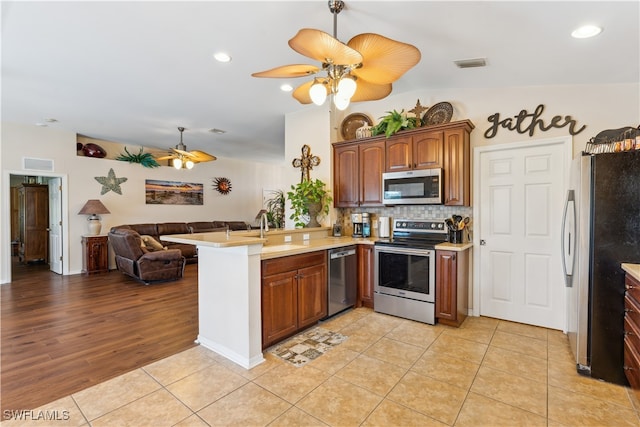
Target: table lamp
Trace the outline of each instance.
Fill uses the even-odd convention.
[[[101,225],[100,218],[97,214],[108,214],[111,212],[102,204],[101,200],[93,199],[87,201],[78,214],[90,215],[88,219],[89,223],[89,235],[99,235],[101,230]]]

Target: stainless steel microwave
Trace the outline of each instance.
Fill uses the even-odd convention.
[[[435,168],[433,169],[427,169],[408,171],[383,173],[382,177],[383,195],[383,203],[388,205],[411,204],[442,204],[442,168]]]

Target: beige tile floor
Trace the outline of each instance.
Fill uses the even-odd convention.
[[[67,420],[30,423],[25,425],[158,426],[328,426],[640,426],[640,408],[634,395],[626,388],[579,376],[575,371],[566,336],[557,331],[482,317],[468,318],[460,328],[427,325],[377,313],[367,309],[355,309],[324,323],[322,327],[349,336],[345,342],[303,367],[294,367],[266,353],[266,362],[251,370],[246,370],[201,347],[196,347],[38,408],[41,414],[55,414]],[[2,425],[16,425],[21,423],[10,421]]]

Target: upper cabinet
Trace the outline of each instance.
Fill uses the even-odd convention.
[[[386,159],[385,172],[391,172],[406,171],[410,170],[421,169],[438,168],[442,167],[443,157],[443,143],[444,135],[442,131],[427,132],[404,136],[401,134],[395,138],[391,138],[386,141]]]
[[[470,206],[470,133],[474,127],[471,121],[464,120],[445,124],[402,131],[388,138],[382,135],[364,139],[347,141],[334,144],[334,206],[340,208],[349,207],[382,206],[382,173],[435,168],[443,168],[443,203],[449,206]]]
[[[340,144],[334,144],[334,207],[361,207],[382,206],[382,174],[384,170],[385,140],[376,140],[364,142]]]

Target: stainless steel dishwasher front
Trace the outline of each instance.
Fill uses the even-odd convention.
[[[329,279],[328,290],[328,317],[333,315],[348,308],[353,307],[356,301],[357,285],[357,267],[356,246],[348,246],[332,249],[328,251],[329,259],[329,267],[328,275]]]

